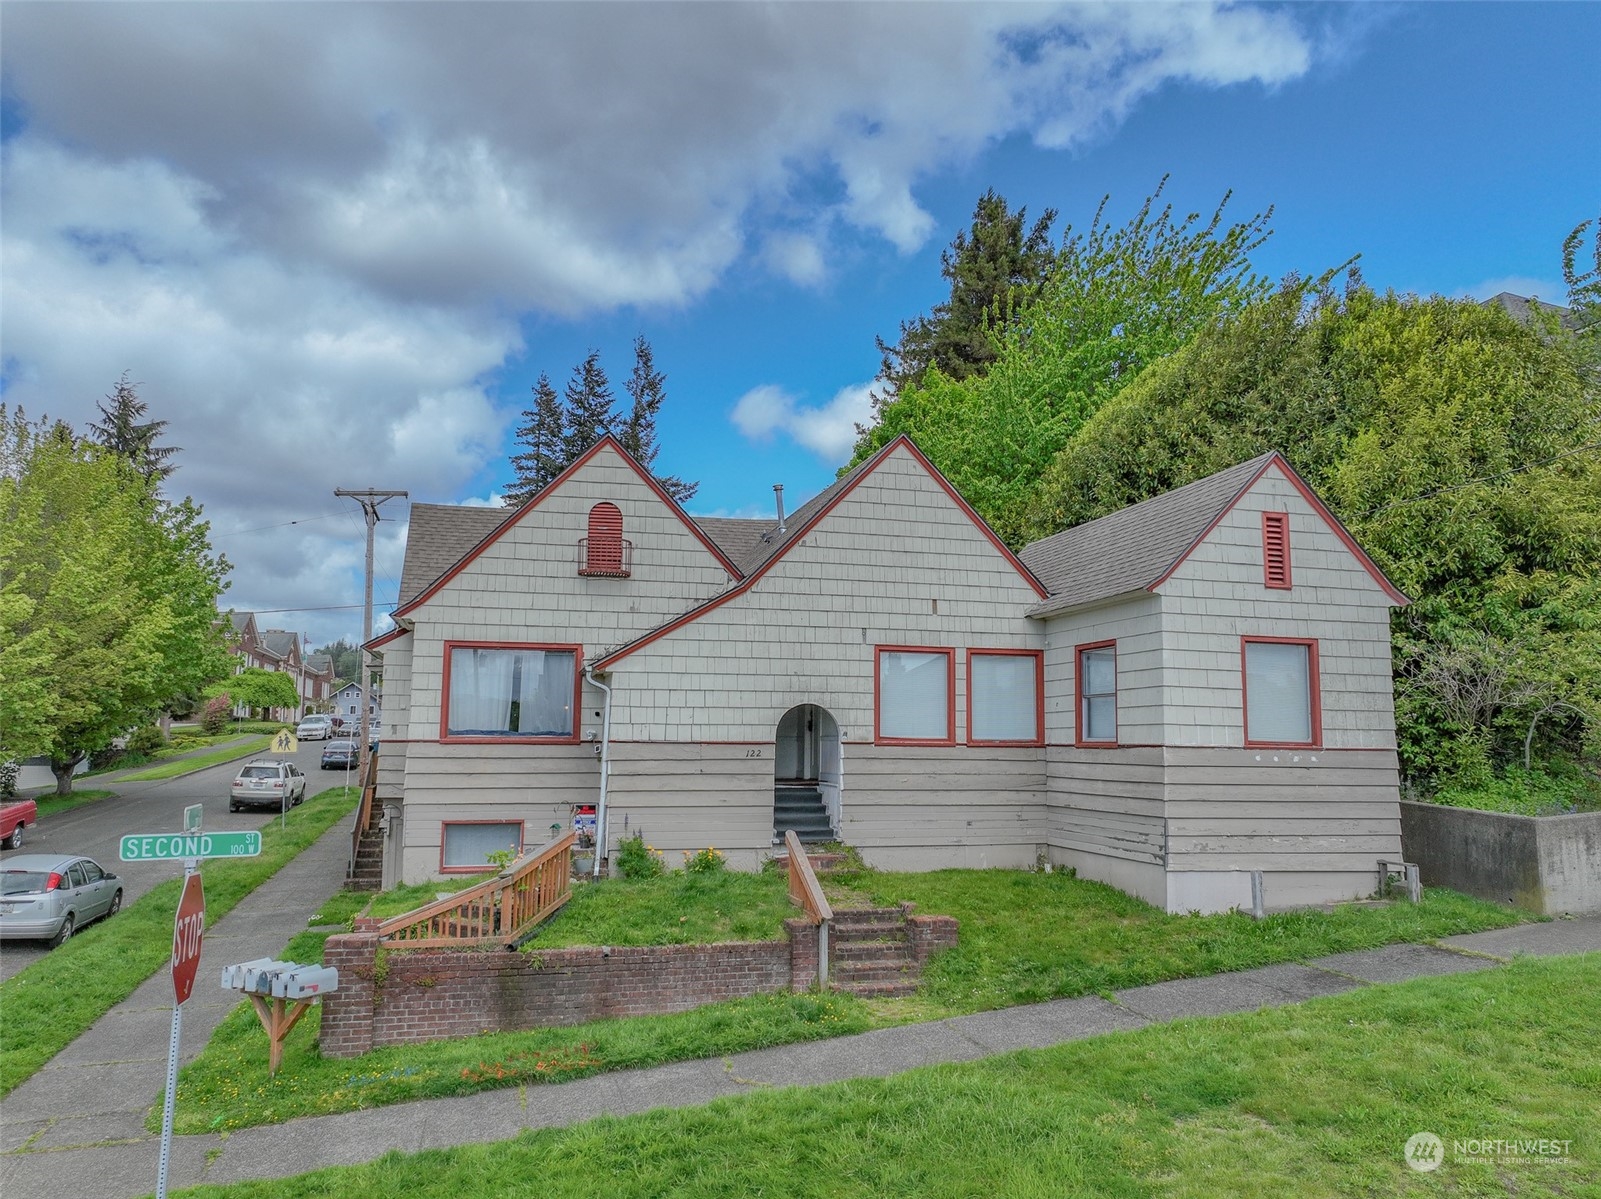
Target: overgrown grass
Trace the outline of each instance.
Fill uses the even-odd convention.
[[[437,1199],[499,1195],[653,1197],[663,1195],[942,1199],[1171,1196],[1198,1197],[1517,1195],[1524,1197],[1595,1195],[1601,1184],[1601,1006],[1572,1000],[1601,992],[1601,954],[1567,959],[1520,960],[1505,968],[1372,988],[1288,1008],[1171,1024],[875,1080],[754,1092],[697,1107],[594,1120],[565,1129],[528,1131],[509,1141],[404,1155],[299,1176],[184,1191],[192,1199],[312,1199],[323,1196]],[[1570,1142],[1563,1157],[1475,1162],[1454,1153],[1454,1140],[1543,1138]],[[1406,1138],[1427,1129],[1445,1141],[1445,1162],[1433,1173],[1414,1173],[1402,1161]],[[374,1086],[366,1070],[349,1084]]]
[[[919,912],[953,915],[960,923],[958,945],[931,961],[918,996],[908,1002],[908,1012],[934,1017],[1106,991],[1177,978],[1205,975],[1401,942],[1418,942],[1524,922],[1528,915],[1442,889],[1426,889],[1422,903],[1351,904],[1273,914],[1259,922],[1239,912],[1210,915],[1170,915],[1109,886],[1058,873],[948,870],[928,873],[863,872],[834,876],[830,883],[882,904],[913,901]]]
[[[0,1096],[12,1090],[170,960],[173,918],[182,882],[174,878],[154,888],[110,920],[98,922],[0,985]],[[259,858],[208,861],[203,865],[208,927],[225,915],[242,899],[354,809],[358,796],[356,789],[335,788],[320,793],[289,813],[286,830],[274,822],[262,828],[263,848]]]
[[[226,1017],[199,1058],[181,1070],[177,1091],[175,1129],[181,1133],[219,1131],[427,1098],[467,1094],[529,1083],[566,1081],[608,1070],[627,1069],[849,1034],[873,1027],[874,1019],[863,1001],[839,994],[789,993],[751,997],[672,1015],[606,1020],[577,1025],[381,1049],[351,1060],[323,1059],[313,1045],[321,1009],[313,1009],[289,1036],[278,1076],[267,1078],[267,1040],[251,1008],[243,1003]],[[287,961],[317,961],[326,931],[297,934],[284,951]],[[152,1132],[160,1129],[159,1102],[148,1116]]]
[[[1477,785],[1447,785],[1430,797],[1431,801],[1443,805],[1530,816],[1601,810],[1601,779],[1575,763],[1549,763],[1530,770],[1511,767]]]
[[[39,818],[62,813],[83,805],[116,796],[116,792],[109,790],[86,789],[88,790],[74,790],[71,794],[64,796],[50,795],[37,797],[36,804]]]
[[[604,880],[576,886],[572,899],[553,920],[543,926],[525,948],[535,949],[581,945],[632,946],[774,940],[783,938],[783,921],[798,914],[789,901],[784,877],[778,874],[719,871],[700,873],[674,871],[658,878],[638,880]]]
[[[870,1002],[835,995],[824,1010],[803,1005],[804,996],[771,997],[712,1005],[682,1015],[602,1021],[585,1026],[395,1047],[341,1062],[324,1062],[314,1049],[320,1011],[309,1013],[288,1041],[284,1070],[273,1083],[265,1079],[264,1041],[248,1008],[236,1011],[180,1079],[178,1112],[183,1128],[232,1127],[537,1081],[556,1081],[606,1069],[683,1060],[1046,999],[1083,994],[1519,923],[1525,916],[1446,891],[1428,890],[1422,904],[1364,905],[1279,915],[1260,922],[1241,915],[1171,916],[1111,888],[1070,877],[995,870],[907,874],[859,873],[829,878],[828,886],[840,903],[915,900],[922,912],[955,914],[962,922],[957,948],[935,957],[918,996]],[[525,948],[530,951],[579,944],[641,945],[745,939],[791,915],[782,874],[672,874],[659,879],[585,884],[562,916]],[[378,896],[369,914],[391,916],[434,899],[433,883]],[[291,960],[315,961],[325,934],[304,934],[291,947]],[[361,908],[358,896],[319,915],[343,919]],[[737,918],[730,914],[737,899],[751,908]]]
[[[268,747],[273,739],[269,736],[254,737],[248,742],[190,757],[172,758],[149,769],[126,775],[122,781],[154,781],[172,778],[259,753]]]

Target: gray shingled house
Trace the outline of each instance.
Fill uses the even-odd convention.
[[[692,519],[608,437],[518,511],[414,504],[394,630],[372,643],[383,656],[385,697],[378,794],[389,812],[386,883],[481,869],[494,849],[533,847],[592,807],[600,810],[607,851],[635,830],[669,854],[715,845],[738,867],[756,868],[786,827],[855,845],[870,863],[892,868],[1070,866],[1174,911],[1248,905],[1251,871],[1263,871],[1270,907],[1358,896],[1373,890],[1376,860],[1399,855],[1398,789],[1389,656],[1389,611],[1406,601],[1281,457],[1273,453],[1011,553],[908,439],[899,438],[784,519]]]

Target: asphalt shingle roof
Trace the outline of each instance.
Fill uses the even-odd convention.
[[[1208,477],[1025,546],[1018,556],[1051,594],[1035,611],[1067,608],[1146,588],[1162,578],[1275,456],[1270,452]]]
[[[410,506],[410,521],[399,589],[399,602],[402,607],[414,599],[454,565],[468,552],[515,513],[518,509],[414,503]]]

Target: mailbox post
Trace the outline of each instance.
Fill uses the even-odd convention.
[[[338,988],[338,974],[335,968],[262,958],[223,968],[221,979],[222,988],[242,992],[250,1001],[269,1039],[269,1077],[274,1077],[280,1067],[284,1041],[312,1003]]]

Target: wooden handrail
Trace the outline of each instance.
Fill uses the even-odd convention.
[[[362,835],[370,825],[374,808],[377,755],[375,751],[369,756],[367,770],[358,783],[360,790],[360,800],[353,825],[350,855],[347,870],[347,878],[354,874]]]
[[[788,872],[789,894],[791,901],[801,907],[812,924],[820,924],[833,918],[832,909],[823,892],[809,859],[793,829],[785,832],[785,843],[788,855]]]
[[[396,948],[456,947],[515,943],[537,924],[550,917],[571,898],[571,851],[577,835],[570,831],[486,881],[380,923],[376,932]]]

